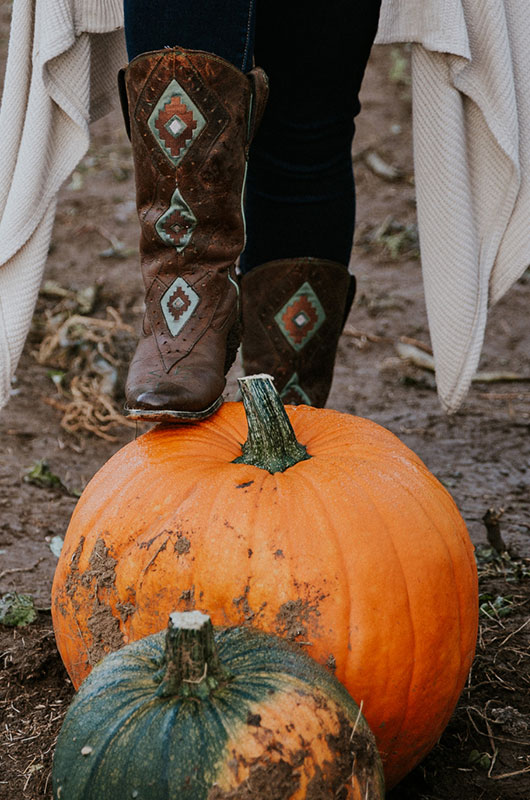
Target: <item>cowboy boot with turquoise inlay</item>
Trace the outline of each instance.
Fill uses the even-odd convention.
[[[140,252],[146,305],[142,334],[130,366],[126,389],[126,406],[129,417],[154,421],[186,421],[204,419],[221,405],[226,373],[235,357],[239,341],[238,289],[233,266],[245,243],[242,199],[249,145],[266,100],[267,82],[263,71],[257,68],[247,75],[219,57],[203,52],[175,48],[145,53],[135,58],[122,75],[128,102],[127,113],[134,160],[139,221],[141,228]]]
[[[245,375],[266,372],[275,378],[275,385],[285,403],[324,407],[330,390],[338,342],[353,300],[355,291],[355,280],[346,267],[335,262],[314,258],[298,258],[273,261],[257,267],[245,274],[241,280],[243,334],[242,339],[242,358]]]

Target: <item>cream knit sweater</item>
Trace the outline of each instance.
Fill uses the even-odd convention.
[[[2,144],[2,158],[0,162],[0,408],[9,400],[12,379],[29,329],[47,257],[55,214],[57,194],[62,184],[85,154],[89,145],[89,123],[108,112],[115,102],[117,71],[126,61],[123,32],[122,0],[14,0],[8,56],[0,116],[0,140]]]
[[[517,0],[386,0],[378,36],[378,42],[414,41],[412,62],[414,158],[422,266],[427,310],[435,360],[438,394],[447,411],[456,411],[466,395],[480,358],[489,305],[497,302],[530,265],[530,16],[527,3]]]
[[[489,304],[496,302],[524,272],[530,260],[530,14],[520,0],[384,0],[377,42],[412,42],[414,153],[422,263],[426,300],[440,399],[445,410],[456,411],[464,398],[479,361]],[[89,122],[101,116],[116,102],[115,75],[126,59],[123,39],[122,0],[14,0],[10,45],[0,119],[3,155],[0,167],[0,407],[9,399],[10,385],[28,331],[41,280],[51,236],[58,190],[89,147]]]

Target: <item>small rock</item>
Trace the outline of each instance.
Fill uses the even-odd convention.
[[[524,737],[527,733],[530,727],[530,722],[527,717],[516,709],[510,706],[505,707],[491,708],[491,717],[494,722],[501,725],[509,733],[516,737]]]

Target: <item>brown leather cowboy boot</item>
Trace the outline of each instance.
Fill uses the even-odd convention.
[[[129,369],[126,390],[126,408],[130,417],[152,421],[197,421],[210,415],[221,405],[226,373],[235,357],[239,343],[238,292],[233,266],[244,245],[245,233],[242,200],[249,144],[264,107],[267,90],[266,76],[259,68],[246,75],[220,57],[207,53],[176,48],[143,53],[132,61],[122,75],[128,101],[127,114],[134,159],[138,212],[141,229],[140,252],[146,295],[146,310],[141,338]]]
[[[242,357],[245,374],[265,372],[275,377],[275,385],[285,403],[304,404],[320,407],[325,405],[330,390],[338,341],[351,306],[355,291],[355,279],[344,266],[335,262],[313,258],[299,258],[269,262],[253,269],[241,278],[243,332],[242,341]]]

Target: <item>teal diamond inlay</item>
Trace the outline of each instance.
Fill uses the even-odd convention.
[[[182,252],[189,243],[197,223],[197,220],[190,208],[184,200],[177,186],[172,196],[170,207],[163,213],[155,223],[155,228],[162,241],[169,246],[175,247],[178,252]]]
[[[302,389],[299,383],[299,376],[295,371],[280,394],[281,399],[288,397],[288,395],[294,392],[300,399],[301,401],[307,405],[312,405],[311,400],[307,393]]]
[[[207,123],[203,115],[195,104],[176,79],[172,79],[160,97],[148,119],[148,126],[161,149],[170,161],[177,166],[184,157],[194,141],[199,135]]]
[[[178,277],[167,289],[161,300],[161,307],[167,325],[170,332],[174,337],[178,335],[192,315],[200,301],[200,297],[195,291],[182,277]]]
[[[302,349],[314,335],[326,319],[326,314],[316,294],[309,283],[305,282],[274,317],[275,320],[281,331],[291,346],[298,351]]]

